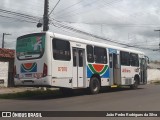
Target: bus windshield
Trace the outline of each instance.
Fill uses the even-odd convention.
[[[16,53],[17,59],[22,60],[30,59],[34,59],[41,58],[43,55],[45,47],[45,34],[43,33],[36,33],[38,34],[34,34],[22,36],[17,39],[16,49]]]

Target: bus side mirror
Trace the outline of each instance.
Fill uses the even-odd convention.
[[[148,56],[145,56],[145,60],[147,63],[148,65],[150,63],[149,58]]]
[[[149,58],[148,56],[145,56],[145,58],[148,64],[150,63]]]

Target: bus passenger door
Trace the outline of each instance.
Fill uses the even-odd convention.
[[[84,62],[85,60],[84,49],[78,48],[72,48],[73,54],[73,80],[72,84],[73,82],[73,87],[84,87],[84,72],[85,74],[84,70],[84,66],[85,62]]]
[[[109,55],[109,60],[110,72],[110,85],[113,85],[113,54],[111,52]]]
[[[109,54],[110,68],[110,80],[111,80],[110,84],[113,85],[120,85],[121,83],[121,75],[120,60],[120,55],[119,55],[117,50],[115,49],[109,48]]]
[[[142,58],[141,60],[140,58],[140,73],[141,79],[140,80],[140,84],[146,84],[147,82],[147,63],[146,59]]]
[[[121,83],[121,74],[120,61],[120,55],[118,54],[113,53],[113,74],[114,78],[113,76],[113,81],[115,85],[120,85]]]

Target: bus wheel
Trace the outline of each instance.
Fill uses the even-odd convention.
[[[96,77],[92,77],[90,81],[90,84],[89,89],[91,94],[95,94],[99,93],[100,89],[100,83],[98,78]]]
[[[129,87],[132,89],[137,89],[138,87],[138,79],[136,77],[135,80],[134,84]]]

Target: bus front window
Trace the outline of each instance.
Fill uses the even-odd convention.
[[[18,38],[17,40],[16,49],[16,53],[17,59],[21,60],[32,59],[36,59],[42,57],[43,53],[44,53],[45,43],[45,35],[43,34],[34,34],[30,35],[26,35]]]

